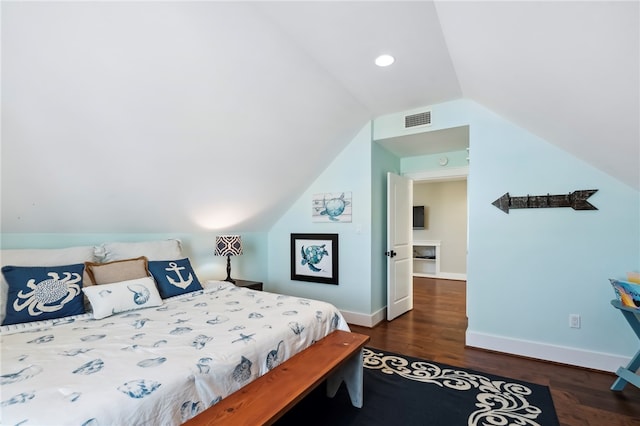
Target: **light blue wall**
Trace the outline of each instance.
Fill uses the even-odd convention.
[[[622,276],[627,270],[640,270],[640,193],[500,117],[474,102],[462,100],[431,106],[434,122],[429,130],[470,125],[470,158],[468,184],[469,243],[467,300],[468,332],[629,357],[637,350],[637,339],[619,313],[608,304],[614,295],[607,278]],[[397,124],[409,111],[379,118],[365,127],[267,233],[242,233],[245,255],[232,259],[233,277],[264,281],[267,290],[325,300],[348,312],[371,314],[384,307],[386,300],[386,271],[384,256],[386,233],[386,171],[417,171],[415,162],[397,159],[370,140],[403,135]],[[213,231],[194,234],[2,234],[1,248],[39,248],[97,244],[107,241],[141,241],[168,238],[181,238],[200,278],[225,278],[225,259],[213,256]],[[290,281],[290,233],[338,233],[340,244],[340,282],[339,286]],[[514,196],[532,194],[564,194],[579,189],[599,189],[589,201],[598,207],[598,211],[577,211],[567,208],[516,210],[507,215],[490,204],[507,191]],[[351,191],[353,196],[353,223],[311,223],[311,200],[314,193]],[[568,328],[568,316],[573,313],[582,315],[582,329]]]
[[[268,242],[268,279],[265,285],[266,290],[322,300],[332,303],[342,310],[359,313],[367,313],[371,312],[371,199],[371,127],[368,123],[354,139],[336,158],[269,231]],[[290,233],[337,233],[339,237],[339,285],[322,284],[290,280]],[[312,206],[311,202],[314,194],[344,192],[352,191],[352,223],[313,223],[311,219]]]
[[[372,143],[372,242],[371,252],[372,260],[372,313],[386,306],[387,298],[387,259],[383,252],[388,251],[387,242],[387,173],[391,172],[399,175],[401,170],[400,160],[376,143]]]
[[[87,245],[97,245],[107,242],[152,241],[173,238],[181,239],[185,256],[189,257],[199,279],[203,280],[212,279],[224,279],[226,275],[226,257],[218,257],[213,255],[216,234],[211,232],[203,232],[196,234],[191,233],[117,234],[81,234],[3,233],[0,238],[0,247],[4,249],[37,248],[58,248]],[[231,257],[232,277],[260,281],[267,278],[267,260],[265,255],[267,248],[267,233],[241,233],[243,245],[243,256]],[[227,230],[223,234],[233,234],[233,230]]]
[[[471,101],[463,100],[432,106],[433,130],[464,125],[470,125],[470,158],[468,184],[469,244],[467,297],[468,333],[472,333],[629,357],[637,350],[637,340],[619,312],[608,304],[614,295],[607,278],[623,276],[627,271],[640,269],[640,193]],[[599,189],[589,200],[600,210],[594,211],[575,211],[569,208],[514,210],[508,215],[490,204],[506,192],[512,195],[563,194],[581,189]],[[380,118],[374,124],[374,137],[390,137],[402,134],[397,125],[398,118],[411,111]],[[581,314],[583,326],[579,329],[569,328],[569,314]]]
[[[620,355],[631,355],[637,348],[636,339],[618,311],[608,305],[614,294],[607,279],[640,268],[640,196],[638,192],[529,133],[475,105],[471,138],[471,168],[469,180],[469,210],[470,222],[468,312],[470,330]],[[561,194],[580,189],[599,189],[588,201],[598,207],[598,211],[575,211],[568,208],[517,210],[506,215],[490,203],[508,191],[512,196],[532,194]],[[582,329],[568,328],[568,318],[571,313],[582,315]]]
[[[409,157],[404,157],[400,159],[402,172],[406,174],[408,173],[421,172],[428,170],[440,170],[444,167],[439,165],[439,159],[446,155],[448,162],[446,168],[452,168],[467,167],[468,163],[467,159],[470,154],[465,150],[460,151],[453,151],[441,154],[428,155]]]

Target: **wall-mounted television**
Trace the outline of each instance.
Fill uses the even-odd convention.
[[[425,229],[425,207],[423,206],[413,206],[413,229]]]

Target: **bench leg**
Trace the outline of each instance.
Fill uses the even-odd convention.
[[[636,372],[640,367],[640,351],[638,351],[634,357],[630,361],[626,368],[620,367],[616,373],[619,377],[614,382],[610,389],[613,391],[622,391],[627,383],[631,383],[640,388],[640,376],[637,375]]]
[[[337,392],[341,383],[344,381],[346,385],[353,407],[361,408],[363,404],[363,349],[349,359],[337,370],[327,378],[327,396],[333,398]]]

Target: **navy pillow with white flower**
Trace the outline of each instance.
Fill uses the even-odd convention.
[[[3,325],[58,318],[85,313],[82,286],[84,263],[71,265],[44,267],[6,266],[2,268],[2,272],[8,285],[8,292],[6,314]]]
[[[154,278],[158,286],[159,293],[163,299],[174,296],[203,289],[198,279],[191,266],[189,259],[185,259],[164,261],[148,261],[148,269]]]

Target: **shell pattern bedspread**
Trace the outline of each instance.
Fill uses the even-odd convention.
[[[0,327],[1,358],[0,379],[0,423],[4,425],[174,425],[182,423],[336,329],[349,330],[344,318],[333,305],[319,301],[250,290],[222,282],[209,282],[204,290],[167,299],[161,307],[121,313],[97,321],[87,314],[62,319]]]

